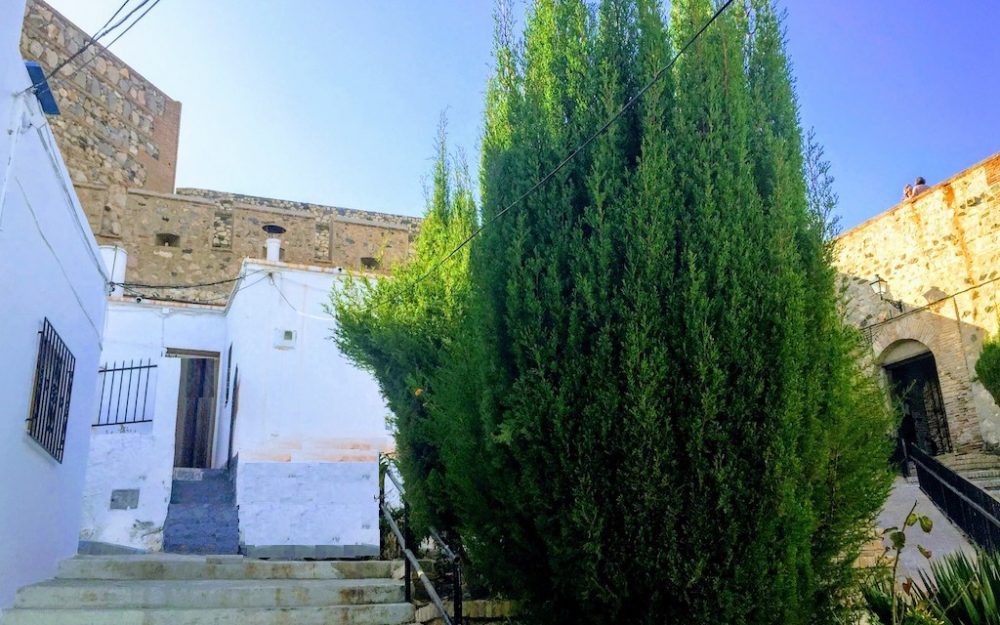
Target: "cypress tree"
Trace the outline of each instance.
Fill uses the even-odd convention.
[[[601,0],[592,12],[582,0],[535,0],[520,43],[511,34],[509,4],[501,4],[496,35],[496,73],[488,85],[480,174],[483,232],[472,244],[465,288],[446,329],[427,321],[443,339],[423,372],[428,390],[419,406],[429,431],[399,421],[401,446],[434,460],[436,471],[411,471],[439,489],[437,509],[422,495],[419,505],[450,522],[484,587],[522,600],[530,622],[838,623],[851,580],[850,564],[888,489],[887,438],[891,421],[876,383],[860,364],[860,338],[840,319],[827,220],[832,193],[816,151],[804,147],[779,17],[768,0],[751,0],[747,11],[729,10],[641,100],[541,187],[524,194],[670,62],[673,41],[686,42],[716,10],[712,0],[674,0],[669,29],[658,0]]]
[[[337,318],[333,339],[349,359],[374,375],[392,413],[390,423],[396,439],[398,461],[418,528],[431,524],[451,529],[456,522],[449,503],[437,495],[445,486],[439,441],[445,434],[427,405],[427,397],[432,391],[433,377],[446,360],[453,336],[452,327],[464,319],[468,285],[468,251],[461,252],[430,279],[421,280],[438,260],[471,233],[476,224],[476,210],[467,169],[461,159],[455,165],[448,152],[446,122],[442,116],[435,145],[436,156],[427,193],[427,209],[414,245],[414,261],[395,268],[388,277],[348,276],[341,288],[332,290],[328,309]]]

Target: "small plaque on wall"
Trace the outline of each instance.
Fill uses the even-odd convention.
[[[139,489],[119,489],[112,491],[110,503],[110,509],[115,510],[137,509],[139,496]]]

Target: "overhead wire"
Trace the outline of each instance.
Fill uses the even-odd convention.
[[[74,69],[70,74],[65,77],[59,78],[57,82],[62,82],[69,79],[75,73],[95,60],[109,48],[126,34],[134,27],[154,8],[158,5],[161,0],[153,0],[153,3],[141,15],[106,45],[102,47],[100,51]],[[143,4],[136,8],[137,10],[146,4],[150,0],[144,0]]]
[[[261,269],[231,278],[210,282],[186,284],[148,284],[128,282],[110,282],[114,286],[154,289],[175,289],[198,288],[221,285],[236,282],[246,277],[269,271],[265,269]]]
[[[644,85],[614,114],[601,126],[574,149],[550,171],[536,182],[527,190],[478,227],[442,258],[436,262],[424,273],[402,291],[404,293],[412,289],[430,276],[480,234],[554,177],[570,162],[593,142],[602,135],[644,96],[647,91],[663,78],[676,62],[722,14],[735,0],[727,0],[715,12],[664,66],[660,68],[648,82]]]
[[[132,0],[125,0],[99,30],[87,40],[81,48],[51,70],[37,83],[31,85],[28,90],[36,90],[70,63],[89,49],[101,39],[109,34],[123,24],[133,15],[152,0],[141,0],[138,6],[133,9],[120,20],[111,26],[110,24]],[[144,12],[129,28],[135,25],[145,14]],[[69,76],[78,71],[78,66]]]
[[[155,295],[140,291],[131,285],[127,284],[118,283],[122,288],[132,296],[153,301],[160,301],[187,304],[215,305],[215,303],[232,298],[237,293],[245,289],[255,285],[269,277],[267,276],[262,276],[256,280],[247,284],[242,284],[238,286],[230,292],[220,294],[203,298],[198,300],[167,297]],[[220,283],[233,282],[239,281],[265,272],[262,270],[243,275],[233,280],[220,282]]]

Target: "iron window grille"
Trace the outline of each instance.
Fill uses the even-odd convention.
[[[98,370],[101,380],[100,405],[94,427],[123,425],[152,422],[149,392],[150,388],[150,377],[158,366],[153,364],[151,359],[144,361],[140,359],[137,364],[135,360],[120,364],[115,361],[110,367],[106,364]],[[155,395],[155,381],[153,385]]]
[[[75,370],[75,358],[46,317],[40,334],[38,355],[30,413],[27,422],[27,433],[58,462],[62,463],[68,420],[73,381]]]

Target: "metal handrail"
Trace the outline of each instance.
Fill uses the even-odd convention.
[[[941,483],[941,485],[947,488],[967,505],[968,505],[981,515],[1000,530],[1000,520],[996,519],[992,514],[942,478],[935,469],[914,456],[910,456],[912,460],[923,468]],[[970,481],[970,485],[975,486]]]
[[[442,601],[412,551],[407,547],[405,539],[394,519],[392,518],[391,511],[386,503],[383,500],[380,504],[381,510],[383,515],[400,544],[404,555],[406,559],[416,572],[418,577],[421,581],[431,601],[439,611],[446,625],[460,625],[460,623],[455,623],[448,614],[444,606]],[[409,575],[407,575],[406,585],[410,584]]]
[[[451,563],[453,570],[453,617],[449,617],[445,608],[439,597],[411,551],[407,547],[406,538],[392,517],[390,510],[384,501],[384,487],[380,497],[380,508],[390,527],[400,544],[406,557],[406,566],[404,571],[406,596],[407,600],[411,599],[410,585],[412,576],[410,566],[414,568],[432,602],[441,614],[447,625],[461,625],[463,620],[462,574],[460,558],[445,542],[435,528],[427,527],[430,535]],[[394,474],[395,462],[390,456],[382,454],[388,461],[385,473],[396,487],[402,497],[406,490]],[[404,502],[404,516],[406,523],[407,534],[409,534],[409,517],[408,507]]]
[[[953,524],[957,526],[980,547],[989,551],[1000,550],[1000,503],[990,494],[974,483],[915,446],[911,446],[909,457],[915,463],[920,488]]]

